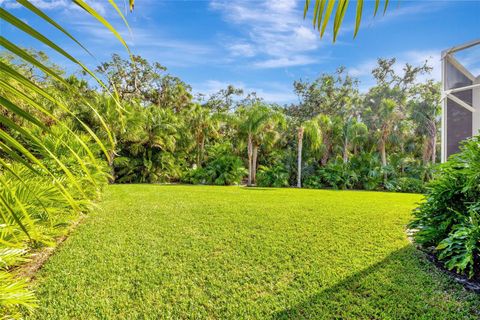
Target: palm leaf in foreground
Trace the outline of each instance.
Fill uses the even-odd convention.
[[[62,224],[58,217],[68,212],[67,207],[74,212],[82,212],[94,195],[83,189],[85,183],[90,184],[97,194],[100,187],[96,181],[106,181],[106,175],[101,173],[103,168],[95,158],[93,148],[100,148],[108,159],[109,155],[100,138],[70,110],[68,105],[34,80],[25,76],[4,61],[0,59],[0,106],[2,113],[0,120],[0,258],[0,317],[14,318],[21,317],[21,310],[30,310],[35,304],[35,297],[27,288],[25,281],[14,278],[9,272],[10,268],[23,261],[29,246],[39,242],[50,243],[49,229]],[[108,88],[88,67],[57,43],[48,38],[45,32],[41,32],[40,26],[33,26],[24,22],[17,16],[4,8],[0,8],[0,19],[15,29],[13,33],[22,32],[61,55],[75,64],[103,88]],[[61,84],[66,90],[63,94],[72,94],[76,89],[68,84],[60,72],[44,64],[15,41],[19,38],[2,35],[0,39],[0,46],[15,57],[35,70]],[[58,31],[82,50],[91,55],[90,51],[64,27],[35,5],[34,1],[18,0],[17,2],[45,23],[53,31]],[[127,44],[113,26],[93,8],[81,0],[75,0],[72,2],[93,17],[125,46],[126,50],[130,53]],[[48,110],[47,104],[67,114],[85,130],[89,136],[79,135],[63,120],[56,117],[54,112]],[[83,104],[89,107],[99,120],[110,142],[114,139],[107,126],[97,111],[82,95],[78,94]],[[122,19],[128,27],[127,21],[113,0],[108,0],[113,9]],[[83,173],[72,172],[69,158],[73,160]],[[117,111],[121,113],[121,106],[115,93],[110,93],[117,105]],[[24,128],[14,121],[12,117],[28,123]],[[55,125],[44,125],[44,119],[50,119]],[[133,10],[133,0],[129,0],[129,8]],[[48,223],[41,225],[46,218]]]
[[[304,17],[305,19],[310,9],[313,7],[312,19],[313,27],[319,31],[320,37],[324,36],[327,27],[330,22],[330,17],[334,15],[333,26],[333,40],[335,43],[346,13],[350,3],[350,0],[306,0],[304,8]],[[354,36],[355,38],[360,27],[364,8],[364,0],[357,0]],[[376,16],[377,13],[382,1],[380,0],[375,0],[373,16]],[[383,0],[383,13],[385,13],[389,5],[389,0]],[[312,7],[312,2],[314,3]]]

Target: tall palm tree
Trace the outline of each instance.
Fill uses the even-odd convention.
[[[403,116],[401,112],[398,108],[397,104],[393,99],[385,98],[380,102],[380,106],[378,110],[379,114],[379,118],[381,122],[378,133],[378,146],[381,158],[382,166],[387,166],[387,152],[386,148],[387,142],[395,127],[399,122]]]
[[[248,169],[248,187],[255,183],[256,175],[258,151],[261,145],[266,142],[275,142],[278,138],[277,126],[285,126],[285,118],[282,114],[261,103],[256,103],[252,105],[244,107],[239,110],[240,115],[239,120],[239,133],[245,137],[247,141]]]
[[[339,32],[344,18],[350,3],[350,0],[305,0],[304,13],[304,17],[305,19],[310,9],[313,9],[312,20],[314,28],[318,29],[321,37],[325,34],[326,28],[330,21],[331,16],[334,16],[333,25],[333,41],[336,41]],[[360,26],[363,13],[364,0],[357,0],[355,23],[354,37],[356,37]],[[375,0],[373,16],[376,16],[382,1],[383,3],[383,13],[385,14],[389,4],[390,0]]]
[[[439,84],[429,80],[427,83],[417,85],[413,90],[415,96],[410,101],[409,107],[410,107],[412,119],[416,126],[415,130],[417,135],[423,138],[423,153],[422,158],[424,163],[430,162],[435,163],[436,159],[437,125],[437,120],[441,110],[439,103],[440,99],[440,89]]]
[[[306,121],[299,125],[297,133],[297,147],[298,145],[297,154],[297,166],[298,170],[297,177],[297,187],[300,188],[302,187],[301,179],[302,177],[302,155],[304,140],[306,137],[309,144],[309,147],[313,150],[317,150],[320,146],[322,142],[322,133],[319,124],[319,119],[317,116],[316,118]]]
[[[322,140],[320,164],[324,167],[334,152],[334,146],[341,145],[337,143],[340,137],[340,133],[343,127],[343,123],[339,117],[331,117],[327,115],[321,114],[316,117],[322,134]]]
[[[193,130],[193,134],[196,144],[196,164],[199,169],[201,167],[204,160],[205,148],[205,144],[207,139],[212,136],[217,136],[220,123],[219,117],[213,116],[210,109],[203,107],[199,104],[194,104],[191,110],[189,110],[189,114],[190,126]]]
[[[363,142],[367,136],[368,132],[368,127],[363,123],[354,118],[348,118],[343,127],[343,159],[344,163],[348,163],[350,148],[353,147],[353,153],[356,154],[357,152],[357,146]]]

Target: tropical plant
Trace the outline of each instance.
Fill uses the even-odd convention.
[[[248,168],[248,186],[255,184],[257,167],[258,151],[261,145],[272,144],[278,140],[279,136],[279,132],[276,130],[278,126],[285,126],[285,119],[282,113],[276,111],[263,104],[255,103],[255,104],[243,107],[238,110],[239,118],[238,128],[240,135],[247,139]]]
[[[438,119],[441,111],[440,104],[440,85],[431,80],[424,83],[416,85],[412,90],[414,95],[410,101],[409,106],[411,109],[411,115],[412,119],[416,124],[416,135],[423,137],[423,153],[422,158],[424,163],[436,163],[437,153],[436,151],[437,147],[437,137]]]
[[[297,143],[297,187],[301,189],[302,183],[302,156],[304,141],[304,136],[308,143],[308,147],[315,151],[318,150],[322,142],[322,132],[319,125],[320,120],[318,116],[315,118],[304,122],[298,126]]]
[[[342,142],[343,140],[343,159],[344,163],[348,163],[349,157],[350,149],[353,148],[353,154],[357,154],[358,150],[358,146],[361,145],[366,140],[368,132],[368,127],[363,123],[352,117],[348,118],[344,124],[342,133],[343,137]]]
[[[189,113],[188,120],[189,118],[189,126],[193,132],[193,136],[195,141],[196,147],[196,164],[198,168],[202,167],[204,159],[205,153],[205,144],[208,138],[218,136],[219,118],[212,115],[209,109],[198,104],[194,104]]]
[[[365,103],[366,107],[365,118],[366,122],[376,135],[377,145],[381,158],[382,166],[386,167],[388,163],[387,144],[392,135],[406,117],[406,107],[410,91],[414,85],[416,79],[419,75],[430,72],[431,68],[426,63],[415,67],[408,64],[405,65],[403,74],[397,74],[394,69],[396,59],[378,59],[378,65],[372,72],[377,82],[376,86],[370,89],[365,98]],[[388,178],[385,171],[384,180],[385,184]]]
[[[109,155],[104,145],[95,133],[73,113],[60,97],[50,90],[54,81],[64,86],[63,95],[75,94],[76,87],[71,85],[64,77],[63,73],[42,61],[43,57],[20,47],[15,42],[17,38],[10,39],[1,35],[0,45],[12,55],[35,71],[35,75],[42,74],[47,81],[42,86],[36,77],[29,77],[4,58],[0,60],[0,103],[2,107],[0,133],[0,180],[3,188],[0,195],[1,233],[7,240],[2,239],[2,259],[7,259],[9,249],[15,246],[27,246],[36,243],[37,235],[38,214],[34,214],[29,211],[34,198],[44,216],[50,216],[51,211],[46,202],[53,192],[62,199],[59,203],[68,203],[68,207],[75,212],[81,212],[81,200],[75,198],[77,194],[84,200],[88,200],[88,195],[83,188],[78,175],[72,171],[74,167],[82,172],[82,176],[94,186],[96,178],[92,175],[91,166],[98,167],[94,153],[82,137],[52,111],[51,106],[67,114],[82,127],[102,151],[108,160]],[[23,32],[75,64],[102,86],[104,85],[91,70],[39,30],[45,30],[24,21],[2,7],[0,11],[0,19],[19,32]],[[5,318],[19,316],[18,307],[33,307],[33,296],[25,291],[23,282],[11,278],[1,271],[0,300],[0,311]],[[50,27],[76,43],[83,50],[90,53],[84,46],[56,21],[51,18],[31,1],[17,0],[17,4],[30,12]],[[128,49],[125,42],[112,25],[84,0],[76,0],[72,2],[93,17],[106,28]],[[51,188],[46,198],[42,197],[41,188],[33,188],[33,180],[43,180]],[[26,238],[26,242],[7,241],[17,228]],[[28,187],[29,198],[23,198],[25,192],[19,193],[19,186]],[[110,1],[112,8],[124,19],[122,14],[115,2]],[[42,134],[57,142],[52,144],[42,138]],[[51,124],[55,124],[62,130],[53,131]],[[76,147],[68,144],[73,140],[77,143]],[[95,110],[91,104],[85,101],[86,105]],[[25,177],[25,169],[31,176]],[[69,140],[65,141],[64,136],[70,136]],[[133,9],[133,1],[129,3]],[[66,163],[68,159],[74,162]],[[38,236],[43,237],[41,231]],[[107,133],[108,128],[103,126]],[[18,170],[23,170],[21,175]]]
[[[143,108],[137,116],[144,120],[137,122],[142,125],[138,130],[138,135],[122,145],[122,149],[119,153],[119,157],[114,160],[115,172],[119,183],[127,183],[136,182],[145,183],[164,182],[178,178],[180,175],[180,169],[175,160],[174,154],[179,136],[179,129],[182,124],[175,113],[170,109],[160,108],[154,105]]]
[[[447,268],[461,273],[465,273],[470,277],[480,277],[479,263],[480,251],[480,229],[479,225],[480,205],[480,137],[476,136],[464,143],[459,153],[450,157],[448,162],[443,163],[435,180],[429,185],[426,199],[414,213],[415,218],[409,226],[415,230],[415,241],[425,247],[434,247],[439,259],[444,262]]]
[[[264,166],[259,166],[259,170],[257,180],[258,182],[258,186],[263,187],[277,187],[275,188],[285,187],[289,186],[288,175],[289,175],[288,171],[283,164],[275,164],[270,167]]]
[[[358,178],[356,188],[360,189],[371,190],[376,190],[380,189],[382,184],[383,178],[383,169],[380,161],[379,156],[376,152],[360,152],[360,153],[351,157],[349,161],[349,166],[351,171],[355,172]]]
[[[349,189],[353,188],[358,181],[358,176],[356,172],[350,169],[349,163],[345,163],[340,157],[333,161],[329,162],[327,165],[319,169],[319,178],[323,181],[325,185],[331,187],[335,189]]]
[[[199,167],[189,170],[182,179],[183,182],[195,184],[231,185],[240,183],[245,175],[246,171],[240,158],[232,154],[233,152],[231,145],[225,143],[212,146],[209,152],[209,157],[204,167]]]

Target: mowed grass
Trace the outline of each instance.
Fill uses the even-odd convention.
[[[52,319],[322,319],[479,319],[480,296],[465,290],[439,271],[408,243],[405,233],[405,227],[417,202],[422,198],[418,195],[388,193],[228,187],[137,185],[115,185],[108,188],[100,210],[87,218],[40,271],[34,284],[39,300],[39,309],[31,318]]]

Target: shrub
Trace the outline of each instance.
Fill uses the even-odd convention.
[[[315,189],[319,189],[324,187],[323,183],[321,181],[320,177],[315,174],[309,176],[304,180],[303,185],[304,188]]]
[[[412,193],[422,193],[426,191],[425,184],[423,181],[415,178],[406,177],[402,177],[387,183],[386,188],[389,191],[401,192]]]
[[[383,171],[378,154],[374,153],[363,152],[359,154],[352,156],[350,160],[350,170],[356,172],[358,179],[355,187],[359,189],[372,190],[378,190],[382,188],[383,180]]]
[[[257,182],[258,186],[265,187],[285,187],[289,186],[289,174],[286,168],[281,164],[276,165],[271,166],[273,167],[260,166],[257,176]]]
[[[480,244],[479,218],[480,212],[480,138],[477,136],[465,142],[461,148],[461,152],[451,157],[448,162],[441,166],[438,175],[428,187],[426,199],[414,213],[414,218],[409,227],[416,229],[415,238],[416,242],[424,246],[433,246],[440,260],[444,261],[446,267],[451,270],[466,274],[470,277],[478,277],[480,272],[479,262]]]
[[[318,171],[322,181],[327,185],[335,189],[349,189],[353,187],[358,181],[358,176],[356,172],[350,169],[349,163],[344,163],[342,159],[337,159],[337,160],[330,162],[324,167],[319,169]]]
[[[211,155],[203,168],[195,168],[190,170],[185,173],[182,179],[182,182],[194,184],[232,185],[235,184],[239,184],[242,180],[246,173],[246,170],[241,159],[233,154],[233,152],[228,144],[221,144],[213,147],[210,151]]]

